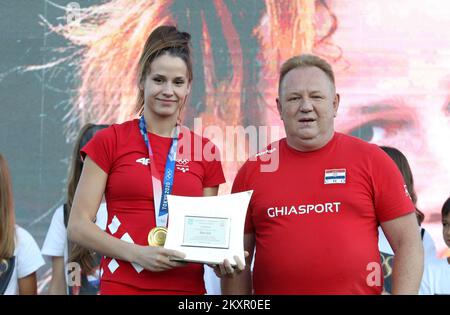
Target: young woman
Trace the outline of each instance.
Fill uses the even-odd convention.
[[[67,202],[55,211],[41,251],[43,255],[52,257],[52,276],[49,288],[49,294],[56,294],[61,295],[68,294],[97,294],[99,289],[99,270],[100,256],[89,249],[73,244],[68,245],[67,238],[67,225],[77,184],[79,180],[83,166],[83,161],[81,160],[80,151],[93,136],[97,131],[107,127],[107,125],[96,125],[89,123],[82,127],[76,140],[72,156],[67,188]],[[77,263],[80,269],[75,269],[67,268],[71,272],[76,272],[81,271],[80,276],[80,283],[72,283],[68,286],[67,281],[66,266],[68,262],[73,263]],[[95,223],[104,231],[106,228],[106,224],[107,212],[106,205],[103,201],[98,210]]]
[[[183,258],[184,254],[164,248],[154,241],[164,235],[168,217],[165,194],[189,196],[212,196],[217,194],[219,185],[225,181],[218,151],[209,140],[179,126],[181,112],[187,101],[192,83],[192,67],[189,43],[190,35],[171,26],[160,26],[151,33],[146,42],[139,63],[138,79],[139,93],[137,99],[136,113],[143,114],[140,118],[117,124],[99,132],[81,151],[85,158],[83,170],[75,195],[68,227],[69,238],[83,246],[89,247],[104,254],[101,264],[101,294],[204,294],[203,266],[199,264],[186,264],[169,259],[170,257]],[[108,207],[107,231],[100,230],[93,222],[104,193]]]
[[[396,164],[402,175],[406,186],[405,189],[405,193],[408,193],[413,203],[416,207],[416,214],[424,249],[424,255],[425,263],[436,259],[437,255],[435,244],[431,236],[424,228],[420,227],[423,221],[425,216],[416,206],[417,201],[417,197],[414,186],[414,180],[409,163],[405,155],[399,150],[395,148],[386,146],[380,146],[380,148],[388,154]],[[391,292],[391,273],[394,256],[393,251],[380,226],[379,229],[379,248],[382,259],[382,263],[385,281],[384,284],[384,290],[389,293]]]
[[[33,295],[37,294],[37,288],[36,271],[45,264],[41,255],[38,247],[34,239],[26,230],[15,224],[15,219],[11,177],[6,159],[0,153],[0,294],[9,295]]]

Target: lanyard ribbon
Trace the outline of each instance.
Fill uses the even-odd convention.
[[[161,185],[161,180],[154,161],[154,157],[148,136],[144,116],[141,116],[139,123],[139,128],[147,147],[151,171],[154,201],[155,215],[156,225],[166,227],[168,218],[168,208],[167,195],[171,193],[173,186],[174,171],[175,167],[177,146],[178,142],[178,127],[174,136],[167,156],[164,174],[163,185]]]

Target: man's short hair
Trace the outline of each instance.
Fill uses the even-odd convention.
[[[303,54],[301,55],[293,57],[284,62],[282,66],[280,71],[279,84],[279,96],[281,96],[281,91],[282,81],[286,74],[290,71],[297,68],[312,67],[316,67],[322,70],[330,80],[335,88],[335,79],[333,70],[331,66],[328,62],[321,58],[317,56],[309,54]]]
[[[444,204],[442,208],[442,218],[446,217],[450,212],[450,197],[449,197]]]

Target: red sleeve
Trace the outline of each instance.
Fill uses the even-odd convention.
[[[221,162],[220,153],[217,147],[213,143],[208,140],[204,146],[204,147],[209,146],[206,151],[211,153],[213,158],[207,158],[207,157],[203,159],[203,164],[205,172],[205,176],[203,182],[203,187],[215,187],[223,183],[225,183],[225,179]]]
[[[231,193],[236,193],[246,191],[252,189],[248,183],[247,171],[248,165],[247,161],[239,170],[233,183]],[[252,219],[252,203],[253,195],[250,201],[249,206],[247,210],[244,231],[245,234],[250,233],[254,233],[254,227]]]
[[[414,212],[415,208],[412,202],[400,171],[394,161],[383,151],[379,148],[377,146],[372,154],[372,176],[374,191],[374,201],[375,211],[379,222],[389,221],[407,214]]]
[[[83,159],[84,159],[87,154],[105,173],[109,174],[113,163],[116,150],[116,145],[117,141],[115,129],[112,126],[105,129],[98,131],[90,141],[81,149],[80,153]]]

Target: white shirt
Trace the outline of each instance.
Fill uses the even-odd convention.
[[[433,240],[430,234],[424,229],[424,233],[422,241],[424,249],[424,265],[426,266],[427,264],[437,260],[437,253],[435,245]],[[395,255],[380,225],[378,229],[379,235],[379,241],[378,243],[379,251],[388,255]],[[421,233],[421,227],[419,227],[419,233]],[[422,279],[421,286],[423,285],[423,277]],[[388,290],[390,289],[385,289]]]
[[[43,255],[49,256],[60,257],[64,257],[64,262],[67,263],[68,257],[67,235],[67,231],[64,222],[64,209],[62,204],[61,206],[57,208],[54,214],[48,231],[43,245],[41,251]],[[103,230],[107,229],[106,228],[107,220],[107,212],[106,203],[101,203],[97,213],[96,224],[98,226]]]
[[[425,230],[422,242],[423,242],[424,252],[424,258],[425,262],[438,259],[437,258],[437,253],[435,244],[430,234]],[[378,243],[379,251],[390,255],[394,255],[394,253],[381,227],[378,228],[379,236],[379,241]],[[421,228],[419,226],[419,233]]]
[[[206,295],[221,295],[221,289],[220,280],[215,274],[213,270],[213,269],[206,265],[204,265],[204,278],[206,293]]]
[[[450,265],[446,259],[442,259],[440,260],[435,260],[425,264],[424,272],[419,292],[420,295],[450,295]]]
[[[63,206],[59,206],[61,207],[57,208],[52,218],[51,223],[44,242],[41,250],[42,254],[47,256],[64,257],[64,261],[67,262],[66,257],[67,255],[65,251],[67,247],[67,234],[66,229],[64,223],[64,213]]]
[[[51,221],[51,223],[41,250],[41,253],[46,256],[59,257],[64,257],[64,265],[66,265],[68,261],[68,249],[67,230],[64,223],[64,206],[62,205],[56,209]],[[101,203],[97,213],[96,221],[96,225],[100,227],[101,230],[106,230],[107,221],[108,215],[107,210],[106,203]],[[67,273],[65,272],[66,284],[67,282]]]
[[[15,248],[14,252],[15,260],[15,265],[11,279],[5,291],[4,295],[15,295],[19,294],[19,279],[24,278],[37,271],[39,268],[45,264],[36,242],[29,232],[17,225],[16,226]]]

